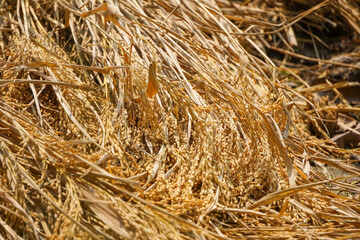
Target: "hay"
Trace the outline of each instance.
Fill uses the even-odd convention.
[[[264,53],[265,35],[289,33],[289,28],[300,21],[316,20],[325,22],[322,12],[334,5],[344,8],[350,4],[336,5],[336,1],[325,1],[296,14],[279,5],[275,7],[257,0],[246,5],[230,1],[90,1],[66,0],[48,1],[19,0],[15,1],[0,1],[1,22],[0,29],[0,148],[1,172],[0,237],[12,239],[120,239],[135,239],[320,238],[342,238],[359,236],[359,170],[346,162],[356,150],[338,149],[331,141],[312,137],[305,124],[312,120],[325,137],[327,130],[311,96],[313,88],[303,91],[304,97],[278,80],[276,65]],[[346,172],[344,176],[332,178],[324,164]],[[356,22],[351,19],[357,12],[356,8],[343,18],[356,30]],[[279,24],[271,24],[280,16],[287,19]]]

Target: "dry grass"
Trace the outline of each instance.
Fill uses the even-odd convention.
[[[262,50],[269,41],[264,36],[289,34],[289,29],[300,21],[324,21],[324,11],[336,6],[345,9],[347,1],[326,1],[310,7],[308,11],[287,12],[284,7],[253,1],[246,5],[224,0],[210,1],[138,1],[134,0],[109,2],[69,0],[45,1],[26,0],[4,1],[0,2],[0,176],[0,237],[10,239],[195,239],[262,238],[339,239],[360,237],[359,170],[346,162],[353,150],[338,149],[331,141],[314,138],[306,128],[306,120],[320,117],[310,97],[305,97],[314,89],[302,90],[305,96],[279,82],[277,67]],[[346,172],[344,176],[333,178],[327,171],[326,164]],[[342,18],[358,27],[353,20],[358,12],[356,8]],[[305,106],[315,112],[310,117]],[[259,57],[248,53],[255,49]]]

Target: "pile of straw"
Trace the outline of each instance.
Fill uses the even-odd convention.
[[[248,4],[222,0],[201,1],[179,0],[166,1],[160,0],[138,1],[24,0],[12,1],[2,0],[0,7],[0,237],[8,239],[205,239],[316,238],[322,239],[355,237],[360,235],[359,170],[347,162],[356,150],[339,149],[330,140],[314,138],[306,126],[311,116],[305,112],[310,109],[315,117],[319,117],[311,97],[305,97],[279,80],[276,65],[265,54],[266,36],[288,33],[293,25],[310,17],[323,21],[321,12],[345,1],[327,1],[295,13],[275,1],[254,1]],[[327,166],[340,169],[344,175],[334,178]]]

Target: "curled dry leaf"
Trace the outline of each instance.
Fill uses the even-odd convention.
[[[118,16],[120,15],[118,9],[117,11],[116,7],[111,4],[110,4],[107,2],[105,2],[105,3],[94,9],[89,11],[82,14],[80,15],[84,18],[97,13],[103,16],[104,16],[106,21],[111,20],[115,20],[116,16]]]
[[[149,75],[148,80],[147,91],[146,92],[148,97],[151,98],[157,94],[158,90],[158,83],[156,77],[156,62],[154,61],[150,64],[149,69]]]
[[[68,28],[70,25],[70,11],[67,9],[65,9],[65,28]]]

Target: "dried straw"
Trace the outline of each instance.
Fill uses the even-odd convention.
[[[321,10],[337,1],[325,1],[301,13],[285,12],[283,5],[268,11],[257,0],[247,5],[225,0],[199,1],[83,1],[6,0],[0,2],[0,139],[1,180],[0,191],[0,237],[11,239],[187,239],[332,238],[359,237],[359,201],[356,197],[360,190],[358,182],[360,171],[347,163],[350,151],[335,148],[330,142],[312,137],[304,127],[309,114],[304,106],[314,106],[310,100],[280,83],[274,63],[268,58],[259,42],[263,36],[256,33],[282,32],[305,18],[320,18]],[[336,179],[329,175],[324,163],[349,173]],[[351,23],[356,14],[354,10],[344,18]],[[281,18],[281,24],[271,24],[270,18]],[[255,50],[264,61],[249,53],[250,49]]]

